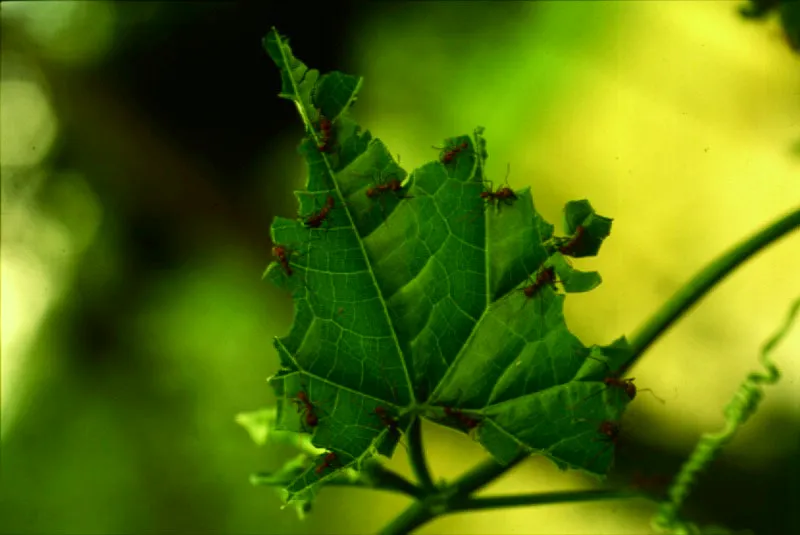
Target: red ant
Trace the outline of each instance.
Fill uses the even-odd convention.
[[[371,199],[376,197],[388,191],[397,193],[402,191],[402,182],[397,178],[393,176],[388,182],[369,187],[366,192],[367,197]],[[405,195],[398,195],[399,198],[413,198],[413,197]]]
[[[407,448],[400,438],[400,432],[398,428],[399,423],[397,419],[389,414],[387,410],[383,406],[379,406],[374,409],[374,413],[377,415],[383,425],[388,429],[390,434],[396,436],[400,444],[405,448]]]
[[[539,271],[531,284],[521,289],[521,290],[528,299],[535,297],[545,286],[549,286],[554,287],[556,280],[555,267],[549,266]]]
[[[330,452],[325,454],[323,458],[322,463],[315,469],[315,473],[318,475],[322,473],[326,468],[332,468],[332,464],[336,462],[337,458],[336,454],[334,452]]]
[[[604,420],[600,424],[596,431],[602,436],[591,439],[594,442],[607,442],[608,446],[604,448],[594,455],[586,465],[589,466],[602,454],[606,452],[611,447],[617,446],[621,430],[621,426],[617,421]],[[586,421],[584,418],[578,421]]]
[[[466,415],[461,411],[457,409],[453,409],[449,407],[444,407],[444,412],[447,416],[452,417],[456,419],[470,431],[475,428],[480,424],[480,421],[472,418]]]
[[[558,251],[562,254],[568,256],[574,256],[576,247],[578,247],[583,239],[586,233],[586,228],[581,225],[577,226],[573,235],[569,240],[558,248]]]
[[[278,245],[272,248],[272,252],[284,270],[287,276],[291,277],[293,273],[293,269],[289,263],[289,257],[294,253],[298,252],[287,249],[284,245]]]
[[[304,224],[308,229],[318,229],[327,218],[330,212],[334,207],[335,199],[329,195],[326,200],[326,203],[320,211],[309,216],[305,219]]]
[[[630,400],[633,400],[638,392],[645,391],[649,391],[656,399],[662,403],[666,402],[655,394],[651,389],[638,389],[634,383],[635,378],[629,378],[621,379],[617,377],[616,372],[611,372],[610,376],[604,377],[603,382],[606,388],[616,388],[624,392]],[[579,405],[595,395],[602,393],[606,389],[603,389],[591,394],[578,403]],[[587,357],[602,363],[611,371],[610,368],[606,362],[595,357],[588,355]],[[573,409],[578,406],[576,405]]]
[[[510,164],[508,164],[506,179],[506,186],[493,191],[491,187],[480,194],[481,199],[485,200],[488,205],[493,205],[501,200],[507,205],[511,205],[517,198],[515,192],[508,186],[508,182],[507,180],[510,173]],[[492,184],[492,182],[487,180],[488,184]]]
[[[397,419],[391,416],[385,408],[381,406],[377,406],[374,410],[375,413],[381,421],[381,423],[389,429],[390,433],[397,434],[399,435],[398,427],[398,423]]]
[[[319,125],[321,133],[321,139],[317,146],[321,152],[330,152],[333,146],[332,142],[333,134],[333,122],[320,114]]]
[[[293,401],[299,404],[298,407],[298,412],[305,411],[305,423],[307,426],[312,428],[318,426],[318,417],[315,412],[313,405],[305,392],[301,390],[297,394]]]
[[[435,147],[431,147],[435,149],[444,151],[440,159],[441,163],[445,164],[449,164],[454,159],[456,155],[462,151],[466,150],[469,146],[467,142],[462,142],[461,144],[447,148]]]
[[[378,184],[369,187],[366,191],[366,195],[370,200],[381,196],[387,192],[394,192],[398,198],[410,199],[414,197],[407,195],[397,195],[402,192],[402,181],[395,176],[384,182],[380,181]],[[400,158],[398,154],[398,163],[399,165]],[[366,175],[357,175],[360,176],[368,176]],[[381,173],[381,178],[383,174]]]

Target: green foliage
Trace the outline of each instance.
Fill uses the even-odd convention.
[[[668,492],[669,499],[662,504],[653,522],[655,528],[672,533],[700,533],[721,532],[716,527],[712,530],[706,528],[702,529],[694,524],[680,519],[678,514],[696,481],[698,474],[708,466],[717,456],[725,445],[731,441],[740,427],[754,414],[763,396],[763,386],[777,383],[780,378],[780,372],[770,358],[770,354],[774,348],[788,332],[792,323],[800,310],[800,298],[792,304],[784,324],[765,344],[761,351],[760,360],[767,373],[751,372],[733,396],[731,402],[724,408],[725,424],[720,432],[703,434],[695,449],[674,480]]]
[[[298,150],[309,168],[304,191],[295,192],[300,202],[299,219],[276,218],[271,229],[276,259],[263,276],[290,291],[296,306],[290,334],[275,341],[281,368],[269,381],[278,399],[277,407],[236,416],[257,443],[274,441],[292,444],[301,453],[277,471],[253,475],[253,484],[277,487],[302,517],[323,485],[343,485],[402,492],[416,502],[385,529],[384,534],[407,533],[444,513],[474,509],[633,497],[633,491],[576,491],[484,498],[473,495],[531,454],[544,455],[562,469],[578,469],[601,477],[613,463],[613,447],[630,393],[605,382],[610,370],[624,371],[686,310],[736,267],[762,248],[800,226],[800,210],[790,213],[736,246],[703,269],[630,339],[620,338],[608,346],[584,346],[567,328],[563,315],[564,294],[592,290],[602,282],[598,273],[576,271],[567,257],[595,256],[610,233],[612,220],[597,214],[587,200],[572,201],[564,207],[564,236],[554,235],[554,227],[536,212],[531,191],[486,188],[486,143],[481,126],[471,134],[448,138],[439,157],[408,174],[381,141],[364,132],[347,114],[362,84],[361,78],[336,72],[321,76],[293,56],[287,40],[272,29],[263,44],[281,71],[281,96],[294,102],[307,130]],[[768,374],[751,374],[726,410],[726,429],[704,437],[676,480],[653,525],[675,533],[728,532],[723,528],[700,528],[677,517],[697,473],[708,464],[759,404],[762,385],[776,382],[779,375],[767,354],[788,328],[788,323],[761,354]],[[449,484],[433,482],[421,447],[421,417],[466,433],[482,444],[493,457]],[[404,437],[417,485],[387,469],[377,455],[391,456]],[[789,319],[800,309],[799,300]]]
[[[787,43],[796,52],[800,53],[800,1],[796,0],[749,0],[749,4],[743,5],[740,9],[740,13],[745,17],[749,19],[763,19],[773,14],[777,14],[781,23]]]
[[[566,237],[553,237],[553,228],[536,212],[530,190],[516,191],[516,198],[489,203],[480,196],[485,189],[486,142],[482,130],[445,140],[445,148],[463,147],[461,151],[424,165],[407,176],[383,143],[355,124],[346,113],[361,85],[361,78],[336,72],[321,76],[293,56],[286,39],[273,30],[265,39],[264,46],[281,71],[281,96],[294,101],[307,130],[298,150],[309,166],[305,190],[298,192],[300,219],[275,218],[271,238],[286,255],[269,266],[264,276],[291,291],[297,308],[290,334],[274,341],[282,367],[269,381],[279,399],[276,428],[313,434],[313,445],[335,454],[335,461],[320,459],[287,485],[290,500],[307,500],[317,485],[330,480],[342,469],[359,467],[377,453],[390,456],[413,420],[422,417],[470,434],[503,464],[526,452],[545,455],[562,468],[577,468],[601,476],[612,463],[613,449],[597,431],[603,420],[618,421],[629,400],[622,391],[608,390],[600,381],[607,372],[602,363],[586,358],[591,352],[603,356],[604,347],[587,348],[567,329],[562,312],[565,295],[545,277],[550,268],[566,292],[585,292],[600,284],[600,275],[576,271],[559,250],[582,225],[587,229],[577,256],[595,255],[611,227],[611,220],[597,215],[587,201],[570,202],[565,209]],[[624,358],[625,341],[619,341],[609,351]],[[588,397],[602,388],[604,395]]]

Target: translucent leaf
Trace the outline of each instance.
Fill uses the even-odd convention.
[[[564,210],[564,227],[569,237],[557,239],[555,249],[566,255],[576,257],[596,256],[603,242],[610,234],[612,223],[611,219],[597,214],[592,207],[588,200],[581,200],[568,202]]]
[[[613,459],[613,446],[599,430],[605,423],[617,421],[629,400],[614,390],[592,397],[603,385],[601,375],[579,375],[591,350],[602,355],[605,348],[586,348],[566,327],[563,315],[564,292],[586,292],[601,283],[598,273],[576,272],[562,254],[544,245],[554,243],[553,227],[536,212],[530,189],[516,191],[513,198],[495,199],[485,194],[486,141],[479,126],[473,134],[446,139],[438,160],[423,165],[408,176],[382,142],[361,130],[346,113],[360,86],[360,78],[334,73],[322,77],[309,94],[333,123],[310,133],[299,146],[308,168],[305,190],[297,193],[300,206],[298,219],[275,218],[271,238],[285,255],[268,267],[264,277],[291,290],[295,304],[294,322],[288,335],[274,341],[282,368],[269,380],[278,398],[277,428],[312,434],[313,445],[329,451],[287,486],[289,500],[303,498],[344,468],[359,468],[378,452],[389,456],[413,418],[424,417],[472,435],[500,462],[507,462],[522,452],[546,455],[561,467],[583,469],[593,474],[605,474]],[[284,39],[273,31],[265,41],[282,74],[285,95],[300,71]],[[595,215],[588,202],[582,201],[585,214],[581,221],[596,229],[605,219]]]
[[[239,413],[235,416],[235,421],[246,429],[255,443],[259,445],[266,444],[269,434],[273,430],[277,412],[274,408],[268,408],[255,411]]]

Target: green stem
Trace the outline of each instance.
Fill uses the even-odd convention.
[[[456,480],[439,494],[435,494],[423,501],[415,502],[396,518],[382,531],[380,535],[397,535],[406,534],[435,518],[450,511],[448,503],[459,503],[470,495],[498,478],[503,474],[527,458],[528,454],[522,454],[506,465],[502,465],[493,459],[488,459],[479,464]],[[442,497],[455,490],[449,501]]]
[[[528,458],[529,453],[522,453],[507,464],[503,465],[491,458],[482,462],[464,474],[453,483],[458,496],[467,496],[481,489],[485,486],[497,479],[523,461]]]
[[[631,491],[613,491],[592,490],[588,491],[571,491],[544,493],[537,493],[503,496],[472,498],[466,498],[453,503],[448,512],[470,511],[488,509],[562,503],[605,500],[627,499],[647,496],[639,492]]]
[[[620,376],[631,368],[656,339],[666,332],[678,318],[688,310],[714,286],[735,269],[762,249],[800,226],[800,207],[774,222],[744,241],[738,244],[710,263],[685,285],[630,338],[632,357],[619,369]]]
[[[382,530],[380,531],[379,535],[404,535],[423,525],[438,516],[432,509],[427,501],[428,500],[415,502],[411,505]]]
[[[431,493],[436,489],[427,465],[422,444],[421,425],[421,419],[415,416],[406,434],[409,445],[409,462],[419,484],[426,492]]]
[[[381,465],[372,466],[370,476],[374,481],[366,482],[359,480],[350,486],[365,486],[383,490],[403,493],[417,500],[423,500],[428,494],[426,491],[402,476],[393,471],[388,469]],[[346,485],[346,481],[338,484]]]
[[[360,479],[352,479],[347,475],[343,474],[325,482],[326,486],[348,487],[355,488],[367,488],[371,490],[376,490],[401,493],[417,500],[424,500],[428,494],[422,489],[400,475],[390,470],[381,467],[377,469],[372,467],[370,480]],[[285,487],[287,482],[274,479],[270,474],[255,473],[250,476],[250,483],[258,486]]]

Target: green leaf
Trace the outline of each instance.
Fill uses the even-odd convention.
[[[331,150],[323,149],[314,134],[301,142],[300,152],[309,166],[305,190],[297,193],[300,206],[298,220],[276,218],[271,230],[273,242],[296,250],[286,264],[272,263],[264,277],[291,290],[295,304],[294,322],[288,335],[274,341],[282,368],[269,380],[279,401],[276,428],[311,433],[314,445],[330,452],[334,462],[317,461],[287,486],[289,500],[302,500],[342,469],[363,467],[377,453],[390,455],[413,418],[424,417],[474,436],[499,462],[511,461],[520,451],[545,455],[559,466],[603,475],[613,460],[613,447],[598,430],[605,421],[617,421],[629,400],[615,392],[590,396],[606,386],[597,380],[577,380],[590,352],[567,328],[563,315],[564,294],[553,281],[559,279],[565,292],[585,292],[600,284],[599,274],[576,272],[560,253],[549,251],[544,242],[552,240],[553,227],[536,212],[530,189],[520,190],[512,202],[489,203],[484,199],[486,147],[483,130],[445,140],[440,160],[428,162],[407,176],[386,146],[353,123],[347,112],[360,86],[360,78],[334,73],[321,78],[310,93],[315,103],[333,116]],[[283,95],[293,91],[301,63],[293,58],[285,40],[274,32],[267,37],[268,50],[282,72]],[[594,230],[610,220],[596,216],[587,201],[582,201],[585,214],[582,220]]]
[[[255,443],[260,446],[266,444],[270,433],[273,430],[277,412],[275,408],[268,408],[255,411],[238,413],[235,417],[235,421],[246,429]]]
[[[568,256],[579,257],[596,256],[604,240],[610,235],[612,219],[598,215],[594,210],[588,200],[582,200],[568,202],[564,210],[564,227],[569,236],[565,238],[558,238],[551,243],[552,250],[557,250]]]
[[[250,479],[251,484],[255,486],[265,486],[276,487],[278,491],[282,496],[286,495],[285,487],[288,485],[308,469],[309,461],[308,455],[301,454],[288,461],[278,470],[274,472],[262,472],[251,474]],[[311,511],[315,495],[312,493],[307,493],[301,498],[294,499],[295,510],[301,520]]]

